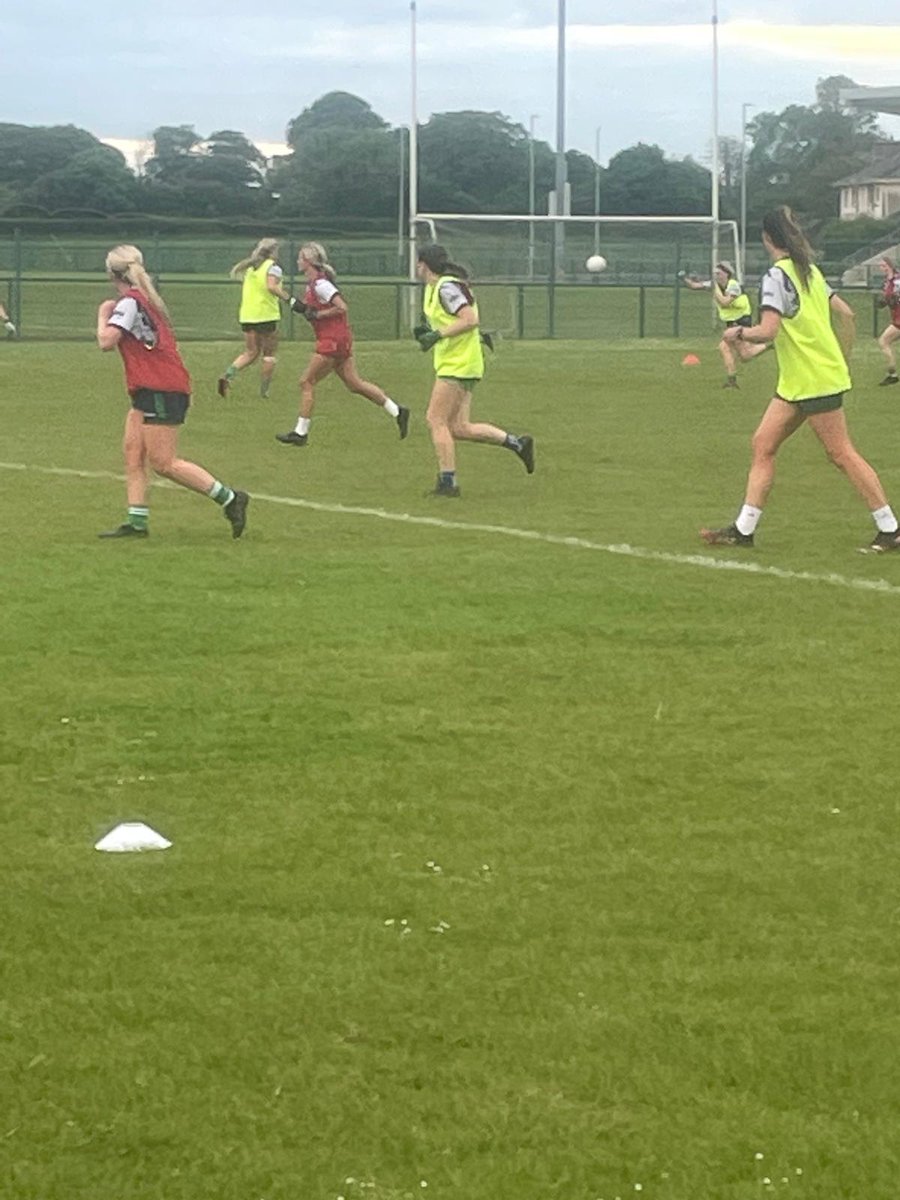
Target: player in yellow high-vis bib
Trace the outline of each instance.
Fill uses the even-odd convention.
[[[415,328],[414,334],[424,352],[432,349],[436,376],[427,411],[427,419],[438,463],[438,475],[435,488],[427,494],[447,498],[461,495],[456,476],[455,443],[462,440],[490,443],[509,448],[522,460],[528,474],[533,474],[535,462],[533,437],[526,435],[515,435],[488,423],[473,423],[470,418],[472,391],[485,374],[478,306],[470,287],[468,273],[450,260],[443,246],[431,244],[420,248],[416,272],[424,284],[423,322]]]
[[[773,264],[760,283],[760,323],[726,330],[726,339],[761,344],[774,343],[778,364],[778,388],[753,436],[751,464],[744,502],[734,523],[722,529],[701,529],[702,540],[711,545],[753,546],[755,530],[774,480],[776,454],[781,445],[804,423],[809,423],[831,461],[843,471],[870,509],[877,530],[873,541],[863,549],[880,552],[900,549],[900,527],[876,472],[852,444],[842,407],[844,394],[852,387],[847,361],[853,344],[854,316],[851,308],[832,290],[812,260],[812,249],[789,208],[782,206],[763,217],[762,240]]]
[[[713,280],[702,281],[693,276],[686,275],[682,276],[684,284],[693,290],[711,290],[720,318],[724,323],[726,332],[729,328],[752,325],[751,304],[742,284],[737,278],[733,265],[728,260],[717,263]],[[718,348],[726,371],[726,380],[723,387],[729,389],[738,388],[736,355],[743,363],[767,351],[770,347],[765,344],[752,345],[742,341],[731,343],[723,336]]]
[[[232,278],[240,278],[242,283],[241,300],[238,318],[244,333],[245,350],[235,359],[218,380],[219,396],[226,396],[233,381],[239,372],[262,356],[260,394],[267,397],[275,367],[280,313],[279,299],[288,302],[291,298],[282,285],[283,271],[277,261],[278,241],[272,238],[263,238],[257,244],[249,256],[234,265],[230,272]]]

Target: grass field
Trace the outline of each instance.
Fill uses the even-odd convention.
[[[148,543],[98,542],[124,511],[118,446],[124,410],[119,360],[81,344],[0,343],[2,538],[2,924],[0,1196],[20,1200],[743,1200],[777,1193],[807,1200],[890,1200],[898,1194],[896,773],[892,739],[900,721],[895,648],[900,598],[900,561],[855,553],[872,534],[868,515],[804,430],[788,446],[756,549],[737,559],[699,546],[699,525],[730,520],[741,497],[749,434],[772,389],[771,356],[746,369],[739,394],[722,393],[713,340],[504,345],[475,401],[476,415],[535,435],[539,467],[530,479],[508,451],[462,447],[459,502],[425,500],[434,470],[423,418],[428,361],[408,344],[360,344],[359,366],[415,411],[406,443],[381,413],[326,383],[307,449],[279,447],[271,435],[291,425],[304,346],[285,346],[271,400],[260,401],[248,376],[223,403],[212,392],[235,341],[186,346],[197,392],[182,451],[254,494],[247,535],[236,543],[212,502],[169,487],[156,488]],[[877,388],[879,358],[864,344],[848,411],[857,439],[900,504],[896,394]],[[145,856],[96,854],[92,842],[118,821],[139,819],[172,838],[171,850]],[[701,353],[700,368],[678,366],[687,349]]]

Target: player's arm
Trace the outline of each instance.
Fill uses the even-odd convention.
[[[335,292],[328,305],[317,310],[310,309],[307,315],[314,320],[322,319],[331,316],[335,316],[339,314],[347,314],[349,310],[346,302],[338,292]]]
[[[769,344],[774,340],[780,328],[782,317],[781,313],[771,308],[761,308],[759,323],[752,326],[734,326],[725,330],[723,337],[727,341],[731,342],[741,340],[753,343]]]
[[[289,302],[291,298],[290,294],[286,291],[282,285],[282,273],[280,271],[270,271],[266,277],[266,285],[269,292],[284,301]]]
[[[832,322],[845,360],[849,362],[849,358],[855,341],[855,315],[852,309],[842,297],[833,292],[830,298],[829,303],[832,316]]]
[[[464,305],[457,311],[455,320],[436,331],[441,339],[457,336],[478,327],[479,320],[473,305]]]
[[[123,330],[119,327],[109,323],[109,319],[116,307],[117,301],[112,298],[103,302],[98,308],[96,337],[98,345],[101,351],[110,351],[116,348],[123,335]]]

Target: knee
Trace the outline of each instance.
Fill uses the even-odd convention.
[[[755,434],[751,440],[751,451],[753,459],[756,461],[771,459],[775,458],[775,451],[768,439]]]
[[[428,412],[426,415],[426,420],[432,434],[443,432],[450,432],[446,419],[436,413]]]
[[[273,355],[263,355],[263,364],[274,368],[277,361],[277,356]]]
[[[470,426],[464,423],[456,422],[450,425],[449,430],[452,437],[456,440],[466,440],[470,432]]]
[[[835,467],[842,471],[846,472],[852,463],[856,455],[855,451],[850,447],[846,447],[826,448],[825,454],[828,459]]]
[[[150,466],[155,473],[163,477],[170,477],[174,460],[172,456],[151,453],[148,456]]]

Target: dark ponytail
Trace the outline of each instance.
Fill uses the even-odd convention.
[[[813,251],[811,246],[789,207],[783,205],[765,214],[762,223],[762,230],[776,248],[785,250],[800,274],[804,288],[808,291],[813,261]]]
[[[470,273],[463,267],[451,261],[445,248],[437,243],[431,243],[419,248],[417,259],[424,264],[433,273],[437,275],[449,275],[464,281],[469,281]]]

